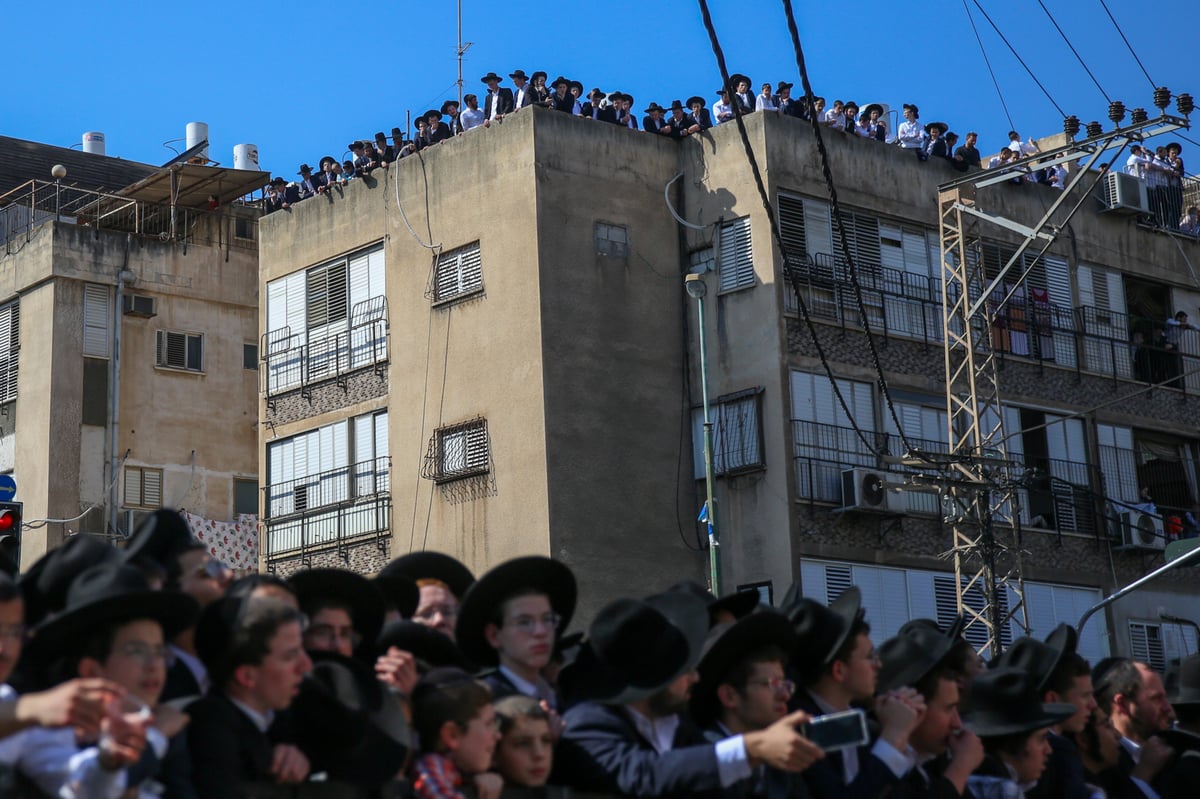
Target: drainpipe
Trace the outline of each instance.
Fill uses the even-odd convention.
[[[109,464],[108,529],[115,534],[119,531],[118,519],[119,477],[118,471],[120,459],[118,455],[119,438],[120,364],[124,285],[135,277],[128,269],[133,234],[127,234],[124,258],[121,270],[118,275],[112,317],[112,333],[109,374],[107,447]]]

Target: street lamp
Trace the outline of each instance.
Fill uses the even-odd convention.
[[[714,497],[713,450],[713,426],[709,399],[706,348],[706,334],[704,310],[704,298],[707,292],[707,287],[702,274],[691,273],[686,276],[685,287],[688,295],[697,300],[700,355],[700,366],[704,422],[704,452],[706,495],[706,502],[702,519],[707,522],[709,547],[710,588],[714,596],[721,596],[721,573],[717,516]]]
[[[51,175],[55,180],[56,194],[55,192],[56,202],[56,222],[60,220],[60,199],[61,181],[67,174],[67,170],[65,166],[61,164],[55,164],[51,170]]]

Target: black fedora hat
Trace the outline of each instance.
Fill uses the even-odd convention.
[[[729,93],[730,93],[728,89],[723,88],[719,88],[715,93],[717,95],[723,97],[728,97]]]
[[[491,71],[479,79],[484,83],[487,83],[494,80],[494,81],[501,82],[503,81],[503,77],[497,74],[493,71]]]
[[[379,572],[381,577],[393,573],[398,573],[418,582],[424,579],[432,579],[444,583],[457,598],[461,599],[475,581],[475,577],[467,567],[456,559],[446,554],[434,551],[416,551],[407,554],[393,560]]]
[[[869,117],[872,110],[877,111],[882,117],[883,113],[883,109],[881,105],[877,103],[869,103],[862,109],[862,113]]]
[[[877,682],[877,693],[883,693],[906,686],[913,686],[940,665],[953,648],[954,640],[944,635],[936,626],[914,625],[907,630],[884,642],[878,650],[881,664]]]
[[[312,754],[314,771],[326,772],[331,779],[366,786],[378,786],[392,779],[401,770],[410,748],[411,734],[403,709],[397,697],[379,682],[371,668],[353,659],[330,653],[315,653],[313,667],[302,683],[298,694],[289,710],[301,749]]]
[[[523,69],[517,69],[512,72],[508,74],[510,78],[515,79],[529,80],[529,76],[525,73]]]
[[[699,103],[703,108],[706,104],[706,102],[702,97],[698,96],[692,96],[687,99],[685,103],[686,107],[690,109],[696,104]]]
[[[133,566],[113,562],[93,566],[79,574],[72,583],[62,610],[44,619],[34,630],[29,655],[34,662],[41,662],[70,653],[85,642],[90,634],[100,626],[144,619],[156,621],[161,625],[166,641],[195,622],[200,610],[198,603],[191,597],[178,591],[156,591],[151,589],[143,573]]]
[[[964,725],[981,737],[1013,735],[1048,727],[1074,715],[1078,711],[1072,703],[1042,703],[1034,680],[1019,668],[1002,667],[989,670],[973,679],[970,689],[970,710],[963,718]]]
[[[790,89],[794,87],[794,84],[789,82],[783,81],[778,81],[776,88],[776,93],[780,93],[786,89]]]
[[[382,656],[393,646],[412,655],[418,660],[418,669],[422,672],[445,666],[452,666],[469,669],[470,665],[452,640],[445,634],[425,625],[406,620],[402,620],[386,624],[376,641],[375,650],[377,655]]]
[[[458,109],[460,106],[459,100],[451,99],[446,101],[441,105],[440,111],[443,115],[451,113],[451,108]]]
[[[125,551],[125,561],[129,562],[139,558],[147,558],[161,565],[172,578],[177,576],[177,558],[185,552],[207,547],[192,534],[185,519],[179,512],[169,509],[159,509],[148,515],[138,524]],[[283,178],[275,178],[278,183]]]
[[[703,602],[685,593],[668,591],[642,599],[623,598],[613,601],[599,611],[589,628],[587,639],[571,666],[569,679],[574,697],[614,704],[626,704],[651,696],[667,686],[681,675],[694,669],[700,658],[707,630],[707,613]],[[566,667],[560,679],[568,676]]]
[[[939,133],[944,135],[949,129],[946,123],[939,121],[934,121],[925,125],[926,132],[932,132],[932,130],[937,129]]]
[[[727,612],[734,616],[735,620],[745,617],[754,611],[759,606],[759,593],[754,590],[743,590],[717,598],[703,586],[692,580],[684,580],[672,585],[668,590],[687,592],[704,601],[709,612],[710,627],[715,622],[717,615],[723,612]]]
[[[574,612],[577,591],[575,577],[569,568],[556,560],[541,556],[524,556],[501,563],[480,577],[471,587],[461,601],[456,629],[456,639],[461,650],[468,659],[481,666],[495,665],[498,661],[497,651],[488,643],[484,631],[506,600],[523,589],[533,589],[548,596],[551,609],[560,616],[560,628],[566,628]]]
[[[598,98],[602,99],[607,95],[599,87],[595,87],[586,95],[590,99]]]
[[[1172,705],[1183,706],[1193,706],[1200,705],[1200,654],[1195,654],[1180,660],[1176,679],[1168,692],[1168,700]]]
[[[98,538],[84,534],[68,537],[62,545],[48,552],[30,567],[18,580],[25,604],[25,619],[27,626],[34,626],[49,613],[59,611],[65,606],[67,594],[71,584],[80,573],[93,566],[121,560],[121,552]]]
[[[376,576],[373,580],[386,605],[394,608],[401,617],[407,619],[412,616],[419,604],[419,590],[414,580],[406,575],[393,572],[386,575],[381,574]]]
[[[748,86],[752,86],[754,84],[749,77],[740,73],[734,73],[730,75],[728,84],[730,91],[736,92],[738,85],[744,81]]]
[[[554,81],[550,84],[552,88],[556,88],[560,85],[566,85],[569,91],[570,85],[570,80],[560,75],[554,79]]]
[[[580,81],[576,80],[570,80],[568,85],[569,90],[578,90],[581,95],[583,92],[583,85]]]
[[[384,599],[376,585],[362,575],[347,570],[332,568],[315,568],[300,571],[291,576],[288,581],[296,595],[302,610],[309,614],[308,607],[321,600],[334,600],[347,606],[352,616],[352,626],[364,641],[375,641],[382,626],[384,615]]]
[[[306,163],[301,164],[297,173],[300,175],[311,174],[312,168]]]
[[[686,110],[681,100],[675,98],[670,105],[669,110]]]
[[[536,81],[540,77],[545,80],[548,76],[546,72],[541,70],[538,70],[533,72],[529,78],[530,82]]]
[[[1021,637],[991,663],[994,668],[1010,667],[1020,669],[1028,674],[1040,696],[1048,689],[1051,678],[1067,654],[1074,652],[1075,645],[1074,630],[1061,624],[1044,642],[1028,637]]]
[[[648,107],[643,112],[648,114],[656,111],[659,112],[663,112],[667,110],[655,102],[651,102]]]
[[[898,635],[903,635],[913,629],[920,628],[931,629],[941,633],[953,641],[960,638],[965,627],[965,616],[958,613],[948,627],[943,630],[935,619],[925,618],[912,619],[904,623],[898,631]]]
[[[435,119],[440,121],[445,112],[444,112],[439,109],[430,109],[421,116],[427,119]]]
[[[333,156],[327,155],[321,158],[319,162],[319,167],[323,170],[327,163],[337,163],[337,160]]]
[[[692,693],[690,709],[693,717],[699,724],[706,725],[715,719],[718,711],[717,688],[741,658],[767,646],[776,645],[785,653],[792,652],[796,643],[796,636],[789,620],[785,615],[773,609],[765,609],[744,617],[735,622],[718,625],[708,633],[697,668],[700,678]]]
[[[801,598],[793,604],[788,603],[788,595],[794,596],[798,586],[793,585],[785,596],[784,610],[792,621],[799,640],[796,651],[797,663],[803,671],[811,673],[817,666],[824,667],[829,665],[848,639],[854,626],[866,614],[861,605],[861,594],[857,586],[850,586],[827,607],[809,598]],[[809,668],[803,668],[807,662]]]
[[[364,149],[364,143],[361,141],[352,141],[347,145],[347,149],[352,151]]]

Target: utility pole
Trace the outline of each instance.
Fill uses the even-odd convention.
[[[1037,243],[1036,265],[1091,193],[1074,191],[1087,179],[1093,186],[1108,173],[1092,169],[1111,150],[1110,169],[1127,145],[1154,135],[1188,127],[1188,120],[1164,114],[1151,120],[1143,109],[1135,109],[1132,124],[1106,133],[1096,121],[1087,125],[1087,138],[1021,159],[1003,168],[975,172],[938,187],[943,286],[943,333],[945,337],[945,381],[949,450],[946,478],[942,486],[947,507],[946,521],[952,526],[957,605],[969,628],[978,625],[986,629],[986,647],[993,657],[1001,652],[1004,626],[1014,622],[1028,632],[1022,572],[1019,491],[1025,467],[1007,459],[1003,416],[995,362],[994,316],[1004,308],[1033,268],[1025,266],[1024,253]],[[1033,227],[982,210],[976,199],[978,190],[1022,176],[1033,169],[1072,163],[1071,179]],[[977,230],[985,225],[996,225],[1017,233],[1024,241],[994,276],[986,274]],[[1124,116],[1124,106],[1114,102],[1110,107],[1110,120],[1119,125]],[[1079,121],[1071,116],[1063,124],[1069,139],[1079,132]],[[1170,94],[1164,88],[1155,93],[1155,105],[1163,112]],[[972,607],[964,598],[975,590],[983,595],[983,607]],[[1181,114],[1191,113],[1191,98],[1184,94],[1177,97]]]
[[[457,45],[456,50],[458,70],[457,84],[458,94],[458,101],[460,109],[463,107],[463,89],[464,85],[463,76],[463,56],[473,44],[473,42],[468,42],[464,43],[462,39],[462,0],[458,0],[457,5]]]

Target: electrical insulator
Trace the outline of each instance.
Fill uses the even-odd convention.
[[[1119,125],[1124,118],[1126,113],[1125,107],[1122,101],[1117,100],[1110,103],[1108,109],[1108,117],[1113,123]]]
[[[1148,112],[1143,108],[1134,108],[1131,113],[1131,120],[1134,125],[1146,122],[1148,118]]]
[[[1080,122],[1077,116],[1071,115],[1064,118],[1063,128],[1065,133],[1069,139],[1073,139],[1078,133],[1080,129]]]
[[[1190,116],[1190,114],[1195,108],[1192,96],[1187,93],[1182,93],[1176,97],[1178,111],[1186,117]]]
[[[1171,95],[1170,90],[1166,87],[1159,87],[1155,89],[1153,103],[1158,109],[1163,110],[1169,105]]]
[[[1086,129],[1088,137],[1093,138],[1102,135],[1103,131],[1102,125],[1097,121],[1092,121],[1087,124]]]

